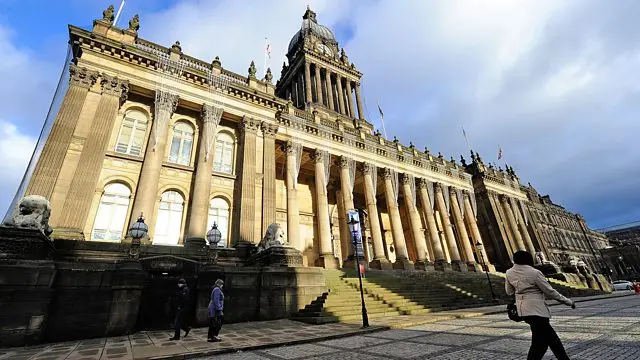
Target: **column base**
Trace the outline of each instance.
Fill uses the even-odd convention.
[[[434,270],[438,271],[442,271],[446,272],[447,271],[451,271],[451,265],[444,259],[439,259],[434,262]]]
[[[369,263],[369,267],[374,269],[387,270],[392,270],[393,266],[391,262],[386,259],[374,259]]]
[[[415,268],[414,263],[408,259],[398,259],[393,264],[393,269],[404,270],[414,270]]]
[[[467,262],[467,268],[469,272],[480,272],[484,271],[483,267],[479,264],[475,262]]]
[[[486,264],[482,266],[481,265],[482,271],[495,272],[496,272],[496,269],[494,265],[492,264]]]
[[[80,241],[86,241],[83,231],[79,229],[69,228],[55,228],[50,236],[53,239],[73,240]]]
[[[467,264],[463,262],[460,260],[452,260],[451,263],[451,267],[453,271],[463,272],[467,272],[468,271]]]
[[[337,258],[331,254],[323,254],[325,255],[321,255],[317,258],[315,262],[315,266],[320,267],[327,269],[336,269],[339,267]]]
[[[207,246],[207,241],[202,237],[190,237],[185,239],[184,243],[184,247],[190,249],[201,249]]]
[[[349,255],[349,257],[343,261],[342,266],[342,268],[347,269],[356,269],[356,260],[354,255]],[[368,265],[366,260],[364,257],[360,257],[358,258],[360,265],[365,265],[365,269]]]
[[[430,271],[435,271],[435,267],[434,264],[428,261],[420,260],[419,260],[414,263],[414,266],[416,270]]]

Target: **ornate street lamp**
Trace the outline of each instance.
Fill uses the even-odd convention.
[[[222,236],[221,232],[218,228],[216,223],[214,222],[211,229],[207,232],[206,237],[209,244],[209,258],[213,261],[214,265],[217,261],[218,254],[217,253],[218,249],[218,245],[221,240]]]
[[[131,245],[129,252],[129,257],[135,259],[139,258],[139,250],[141,243],[141,239],[145,237],[148,232],[148,227],[145,223],[143,214],[141,213],[137,221],[129,228],[128,235],[132,238]]]
[[[358,244],[361,240],[359,238],[359,232],[358,226],[359,222],[352,216],[348,223],[350,230],[352,234],[352,243],[355,249],[354,254],[356,261],[356,266],[359,280],[361,301],[363,328],[369,327],[368,317],[364,299],[363,287],[362,282],[362,277],[360,269],[358,249]]]
[[[493,301],[497,300],[496,299],[492,286],[488,269],[488,266],[486,266],[484,257],[483,252],[483,244],[479,241],[475,244],[478,252],[480,256],[482,266],[485,272],[488,281],[488,285],[490,290],[491,296]]]

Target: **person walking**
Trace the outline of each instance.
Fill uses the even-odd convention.
[[[178,289],[174,296],[174,306],[175,314],[174,321],[173,325],[174,325],[175,332],[173,337],[169,339],[171,341],[180,340],[181,329],[185,330],[185,337],[188,335],[191,329],[187,324],[186,326],[187,320],[185,319],[189,306],[190,292],[185,279],[180,279],[178,282]]]
[[[508,295],[515,295],[516,308],[519,316],[530,326],[532,334],[532,342],[528,353],[527,360],[541,360],[549,347],[558,360],[568,360],[569,358],[558,336],[550,324],[551,313],[545,302],[545,295],[575,309],[575,302],[565,297],[550,286],[542,272],[534,268],[533,256],[525,251],[516,251],[513,256],[514,266],[506,272],[505,290]]]
[[[208,333],[208,342],[221,341],[218,335],[221,329],[223,322],[224,294],[222,290],[224,283],[222,279],[217,279],[214,284],[214,287],[211,294],[210,302],[208,308],[209,315],[210,321]]]

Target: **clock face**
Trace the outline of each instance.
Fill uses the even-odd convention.
[[[328,56],[333,56],[333,52],[332,51],[327,45],[320,43],[318,43],[316,47],[318,51]]]

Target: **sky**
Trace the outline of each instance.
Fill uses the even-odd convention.
[[[118,24],[123,27],[136,12],[140,17],[140,37],[168,46],[179,40],[184,53],[208,61],[219,55],[224,68],[245,75],[250,61],[255,60],[259,75],[263,74],[265,36],[272,47],[270,64],[277,80],[290,39],[299,29],[307,3],[317,14],[318,21],[333,30],[338,42],[363,76],[362,87],[367,119],[381,129],[377,103],[383,108],[388,137],[397,136],[403,143],[443,153],[447,159],[469,153],[462,131],[464,126],[470,145],[487,162],[512,166],[524,184],[529,182],[542,194],[549,194],[553,201],[573,212],[581,213],[593,229],[640,220],[640,24],[637,20],[640,2],[632,0],[601,1],[587,0],[370,0],[366,1],[348,0],[127,0]],[[69,24],[88,28],[109,4],[119,5],[119,1],[87,0],[0,0],[0,152],[0,214],[4,213],[18,187],[50,104],[65,59]],[[504,158],[496,160],[499,146]]]

